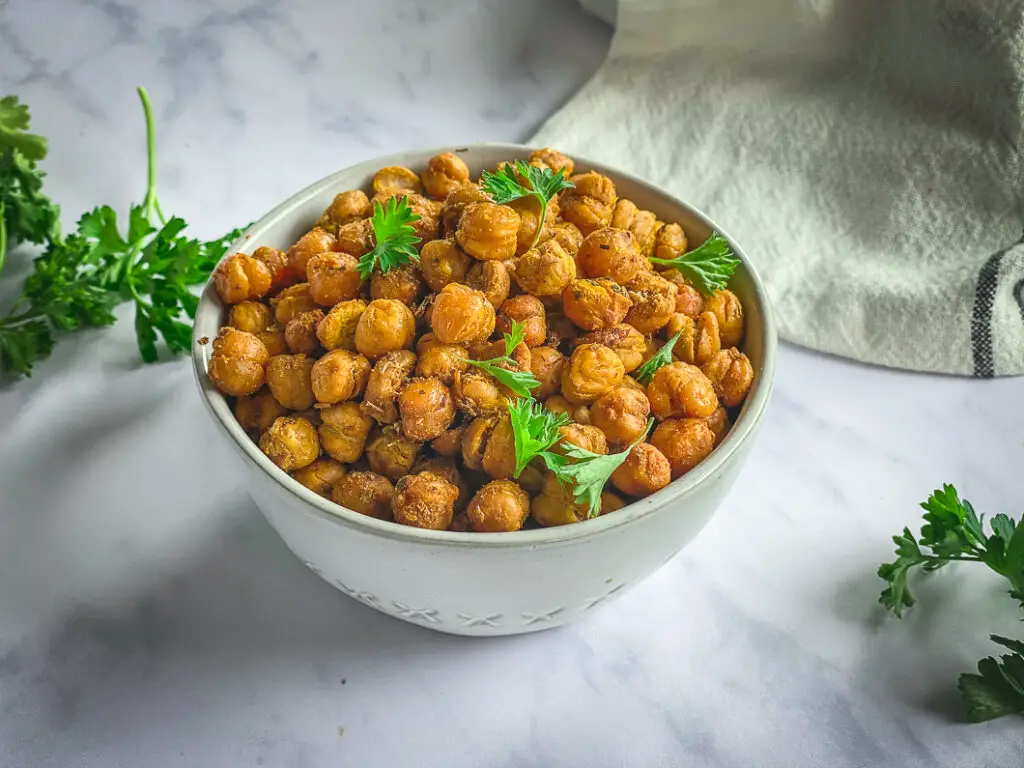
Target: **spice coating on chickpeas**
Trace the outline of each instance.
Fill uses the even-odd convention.
[[[635,204],[648,199],[628,181],[621,185],[552,148],[531,152],[525,174],[512,161],[490,166],[487,176],[459,150],[438,154],[418,167],[381,167],[366,188],[339,190],[318,220],[285,251],[266,246],[225,256],[210,279],[225,310],[225,323],[210,347],[207,369],[210,382],[227,396],[237,421],[271,461],[312,492],[360,514],[415,528],[507,534],[527,527],[573,524],[615,511],[664,487],[699,465],[725,437],[755,383],[757,362],[744,355],[745,320],[741,289],[711,288],[686,266],[668,269],[649,260],[679,258],[704,237]],[[390,252],[380,217],[397,216],[400,208],[417,219],[408,223],[410,243]],[[546,463],[528,441],[520,468],[516,442],[536,426],[558,434]],[[542,205],[531,193],[532,175],[558,172],[572,183]],[[595,471],[572,475],[564,467],[592,460]],[[499,203],[516,184],[526,191],[509,202]],[[670,359],[658,353],[676,336]]]

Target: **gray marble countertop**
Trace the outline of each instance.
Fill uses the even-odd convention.
[[[955,697],[955,676],[992,651],[987,634],[1020,634],[998,583],[983,573],[943,571],[919,587],[919,607],[901,622],[882,617],[874,569],[891,554],[890,535],[920,519],[916,504],[942,481],[955,481],[982,511],[1019,513],[1024,424],[1020,380],[980,382],[872,369],[782,346],[774,401],[744,474],[709,527],[690,547],[628,596],[580,624],[539,635],[483,641],[445,636],[383,616],[332,589],[294,559],[248,499],[230,457],[208,449],[208,424],[185,361],[141,368],[126,314],[117,328],[65,341],[34,377],[0,392],[0,767],[59,766],[489,766],[1024,766],[1021,720],[965,725]],[[157,106],[160,190],[164,209],[187,218],[198,234],[210,236],[256,217],[305,184],[349,164],[401,148],[475,140],[523,140],[599,67],[612,32],[569,0],[314,2],[266,0],[8,0],[0,3],[0,93],[16,93],[32,106],[35,129],[50,137],[49,186],[70,221],[100,202],[123,209],[144,192],[144,134],[134,86],[146,84]],[[19,251],[5,268],[0,297],[9,295],[28,267]]]

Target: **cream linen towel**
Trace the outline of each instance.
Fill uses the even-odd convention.
[[[589,84],[539,130],[533,141],[615,165],[647,178],[706,211],[742,243],[767,280],[784,337],[805,346],[882,365],[985,377],[1024,373],[1024,226],[1021,149],[1024,90],[1024,2],[967,0],[620,0],[615,35],[607,61]],[[608,20],[614,16],[613,0],[580,0]]]

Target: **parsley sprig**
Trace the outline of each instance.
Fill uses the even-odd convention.
[[[514,437],[516,462],[514,477],[518,478],[525,467],[532,459],[555,445],[560,438],[559,428],[572,422],[565,413],[556,414],[543,408],[539,402],[530,397],[524,397],[508,404]]]
[[[517,364],[511,357],[512,353],[523,341],[525,337],[525,327],[523,323],[513,320],[511,332],[503,335],[505,355],[482,361],[466,360],[467,363],[482,370],[490,375],[518,396],[523,397],[529,397],[532,389],[537,387],[541,384],[530,371],[520,371]]]
[[[540,213],[538,221],[542,224],[545,220],[548,204],[551,198],[561,190],[576,186],[565,178],[563,168],[556,171],[546,167],[542,168],[530,165],[520,159],[515,161],[514,166],[505,165],[495,172],[484,170],[481,179],[481,188],[491,196],[495,203],[504,204],[526,197],[534,197],[540,204]],[[538,225],[532,247],[534,246],[542,233],[542,226]],[[522,184],[519,177],[525,180],[529,186]]]
[[[638,368],[635,374],[635,379],[639,382],[645,385],[649,384],[654,374],[657,370],[673,361],[673,353],[674,347],[682,332],[677,333],[646,362]]]
[[[946,484],[922,503],[925,522],[917,539],[908,528],[893,538],[896,548],[896,559],[879,567],[878,575],[888,583],[880,596],[880,602],[898,617],[915,602],[907,581],[909,572],[916,567],[933,572],[951,562],[981,562],[1008,581],[1010,586],[1009,595],[1024,607],[1024,525],[1001,513],[990,519],[986,534],[983,516],[978,516],[969,501],[960,498],[954,486]],[[977,674],[971,673],[960,675],[959,690],[969,719],[976,722],[1024,712],[1024,642],[991,634],[990,640],[1011,651],[997,658],[989,657],[979,661]]]
[[[374,200],[371,224],[374,232],[375,248],[359,258],[357,269],[362,279],[369,279],[376,267],[383,273],[417,260],[418,256],[415,246],[421,241],[411,223],[420,220],[420,216],[413,212],[407,196],[392,196],[382,207],[379,201]]]
[[[725,288],[740,262],[733,252],[726,239],[717,233],[713,233],[703,244],[683,255],[671,259],[649,258],[653,263],[677,269],[703,294],[709,296]]]

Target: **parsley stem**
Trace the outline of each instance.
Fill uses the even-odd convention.
[[[535,193],[535,197],[540,201],[540,213],[538,223],[533,241],[530,246],[530,249],[535,248],[543,230],[546,219],[546,213],[548,205],[548,201],[543,194]]]
[[[2,272],[6,257],[7,245],[7,235],[5,219],[5,203],[0,200],[0,272]]]
[[[159,203],[157,202],[155,188],[156,174],[155,137],[153,114],[151,104],[146,88],[139,86],[137,91],[141,101],[144,113],[146,129],[147,153],[147,187],[143,205],[145,215],[148,222],[155,208],[159,212]]]

